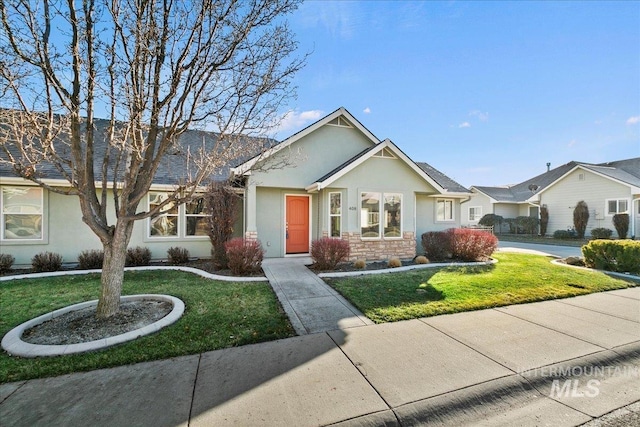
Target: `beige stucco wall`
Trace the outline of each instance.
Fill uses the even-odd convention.
[[[285,237],[284,219],[285,213],[285,195],[305,195],[311,197],[310,209],[312,214],[311,225],[311,239],[318,238],[317,217],[317,195],[309,195],[306,191],[283,188],[276,188],[258,187],[256,191],[257,214],[256,218],[257,228],[257,237],[265,250],[265,257],[269,258],[278,257],[283,257],[285,253],[284,241]]]
[[[421,238],[422,234],[428,231],[440,231],[452,228],[456,228],[460,227],[461,209],[460,200],[454,199],[454,221],[436,221],[436,200],[442,197],[431,197],[420,193],[416,197],[416,250],[419,255],[424,252],[421,245]]]
[[[461,206],[461,220],[460,222],[462,226],[471,225],[477,225],[478,221],[470,221],[469,216],[469,208],[474,207],[480,207],[482,211],[482,216],[488,214],[493,213],[493,205],[491,202],[489,197],[481,193],[473,192],[473,194],[469,200],[464,202]]]
[[[373,142],[366,137],[358,129],[325,125],[300,139],[258,165],[265,170],[258,169],[252,172],[250,179],[253,184],[258,186],[280,188],[299,188],[303,189],[350,158],[367,148],[372,146]],[[287,166],[281,166],[286,162]]]
[[[577,203],[583,199],[589,207],[590,216],[587,226],[586,235],[589,235],[592,228],[601,227],[612,229],[615,237],[615,228],[612,223],[612,215],[606,215],[606,199],[627,199],[630,209],[632,198],[631,191],[629,187],[585,170],[577,169],[540,194],[541,205],[547,205],[549,212],[548,234],[552,234],[556,230],[565,230],[573,225],[573,211]],[[584,180],[579,180],[579,174],[584,174]]]
[[[35,254],[46,251],[61,254],[64,262],[75,263],[80,252],[91,249],[102,249],[101,243],[98,238],[82,220],[79,202],[76,196],[67,196],[44,190],[43,240],[39,241],[22,240],[18,241],[11,241],[7,240],[0,242],[0,253],[7,253],[16,257],[15,266],[21,266],[30,265],[31,259]],[[147,220],[139,220],[134,226],[129,247],[140,246],[147,247],[151,250],[153,260],[166,259],[168,247],[176,246],[187,248],[191,256],[210,258],[211,245],[208,237],[177,238],[152,238],[147,235]],[[240,208],[235,228],[234,235],[241,236],[243,231],[241,210]],[[109,195],[109,222],[114,223],[115,216],[113,212],[111,193]],[[141,210],[146,204],[146,198],[141,203]]]

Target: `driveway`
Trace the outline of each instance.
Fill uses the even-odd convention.
[[[499,250],[504,251],[508,251],[529,253],[551,255],[557,257],[563,258],[571,256],[582,256],[581,247],[551,245],[504,241],[500,241],[498,245]]]

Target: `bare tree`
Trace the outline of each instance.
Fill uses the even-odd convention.
[[[291,76],[302,67],[305,59],[292,57],[297,45],[283,18],[297,7],[298,0],[203,0],[199,1],[151,0],[0,0],[0,95],[3,104],[0,113],[0,162],[11,165],[14,173],[50,190],[79,197],[83,220],[100,239],[105,253],[97,316],[106,318],[118,312],[124,272],[126,250],[135,221],[160,214],[171,206],[189,200],[202,182],[230,159],[247,152],[247,138],[238,135],[260,135],[276,123],[279,109],[292,94]],[[188,166],[168,199],[148,210],[140,210],[140,203],[147,193],[159,168],[176,152]],[[180,147],[180,138],[190,127],[217,131],[215,146]],[[53,173],[69,182],[65,187],[52,186],[47,179]],[[115,210],[115,222],[110,224],[107,213],[110,202]],[[101,114],[109,118],[105,122],[94,117]]]

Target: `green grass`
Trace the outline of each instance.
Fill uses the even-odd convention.
[[[505,253],[496,253],[497,264],[489,266],[457,267],[417,270],[410,272],[395,273],[326,280],[374,322],[380,323],[515,304],[575,296],[595,292],[630,287],[633,283],[610,277],[602,273],[568,268],[551,264],[549,258],[541,256]]]
[[[268,283],[233,283],[208,280],[187,272],[126,272],[123,295],[150,293],[168,294],[182,299],[186,306],[184,315],[179,321],[155,334],[143,337],[131,342],[96,352],[74,355],[29,359],[9,356],[5,351],[0,352],[0,383],[64,374],[167,358],[293,336],[294,332],[286,316],[282,312]],[[38,279],[28,279],[0,282],[0,337],[19,324],[43,314],[79,302],[97,299],[99,294],[99,275],[83,275]]]

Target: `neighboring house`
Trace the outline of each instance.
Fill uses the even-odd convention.
[[[225,164],[213,180],[233,179],[242,197],[241,210],[236,226],[236,235],[260,239],[268,257],[281,257],[309,253],[312,240],[326,236],[348,240],[353,258],[384,259],[391,257],[411,258],[420,250],[419,238],[423,232],[460,226],[461,202],[469,198],[469,191],[427,164],[414,162],[389,140],[380,141],[347,111],[341,108],[264,152],[234,167]],[[42,251],[59,252],[67,262],[74,262],[81,250],[101,248],[99,240],[82,221],[77,198],[48,191],[13,175],[7,166],[0,166],[0,252],[14,254],[17,264],[29,264],[32,256]],[[209,257],[211,248],[207,234],[202,198],[154,218],[136,222],[130,245],[150,247],[154,259],[166,258],[167,248],[177,246],[187,248],[192,256]],[[148,195],[141,205],[141,210],[160,202],[173,189],[179,174],[169,158],[167,166],[160,169]],[[200,144],[216,136],[210,133],[191,131],[180,137],[181,146]],[[65,186],[52,172],[47,182],[51,185]]]
[[[598,164],[593,164],[573,161],[518,184],[510,186],[496,187],[472,186],[471,190],[473,194],[470,200],[463,204],[462,217],[462,225],[475,225],[483,215],[490,213],[500,215],[505,218],[514,218],[518,216],[528,216],[539,217],[540,206],[545,206],[549,213],[548,234],[573,227],[573,211],[578,201],[585,200],[591,213],[585,234],[590,235],[590,230],[599,227],[615,230],[611,220],[616,213],[628,213],[630,218],[629,236],[640,236],[640,157],[629,159]]]

